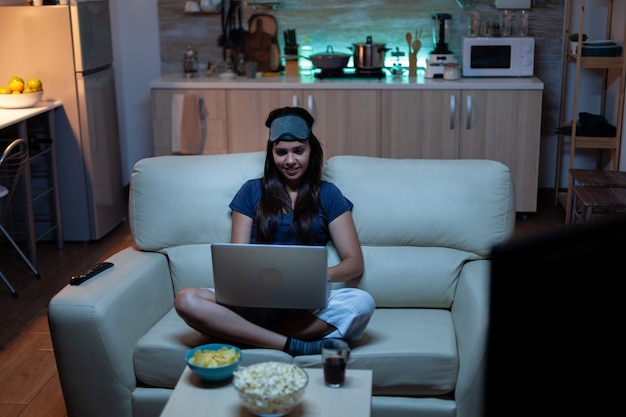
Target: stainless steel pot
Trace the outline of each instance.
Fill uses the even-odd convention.
[[[352,48],[353,52],[354,65],[356,69],[367,70],[375,70],[382,69],[384,65],[385,52],[391,48],[385,48],[385,44],[372,42],[372,37],[368,36],[365,43],[354,43]]]
[[[314,66],[323,70],[333,70],[340,69],[344,68],[347,64],[350,58],[350,54],[344,53],[334,53],[332,46],[328,45],[326,53],[319,53],[310,55],[307,59],[311,60]]]

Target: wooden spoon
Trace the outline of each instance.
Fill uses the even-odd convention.
[[[406,32],[406,33],[405,37],[408,45],[408,52],[409,54],[413,51],[411,51],[412,43],[412,35],[410,32]]]
[[[417,39],[413,41],[412,45],[413,49],[413,53],[416,55],[418,54],[419,50],[420,49],[422,44],[420,40],[418,39]]]

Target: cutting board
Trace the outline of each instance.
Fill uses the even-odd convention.
[[[274,72],[280,70],[280,53],[277,36],[278,26],[274,16],[267,14],[258,13],[251,16],[248,22],[248,33],[246,37],[245,48],[246,60],[258,62],[258,71],[263,72]]]

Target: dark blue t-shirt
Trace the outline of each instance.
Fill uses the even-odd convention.
[[[352,209],[353,205],[341,192],[335,185],[329,182],[322,181],[320,196],[322,207],[312,226],[312,239],[311,244],[321,246],[326,244],[330,238],[328,224],[342,214]],[[229,205],[230,208],[253,219],[251,243],[256,243],[256,214],[262,191],[262,178],[247,180],[239,190]],[[294,233],[289,233],[289,228],[293,220],[293,213],[288,213],[279,217],[279,223],[274,244],[301,244]]]

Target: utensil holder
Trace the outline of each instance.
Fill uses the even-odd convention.
[[[409,56],[409,77],[415,77],[417,74],[417,68],[416,61],[417,63],[417,58],[415,53],[410,53]]]

